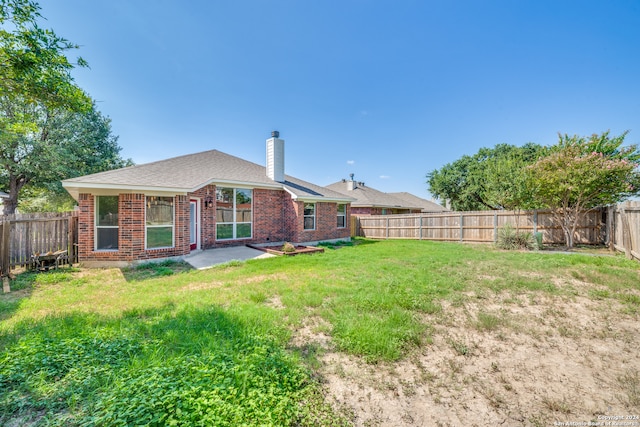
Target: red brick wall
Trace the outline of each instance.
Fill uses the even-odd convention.
[[[253,193],[253,239],[255,243],[259,243],[280,242],[285,241],[287,227],[284,204],[286,200],[290,197],[285,191],[277,190],[255,189]]]
[[[78,220],[78,256],[80,260],[86,259],[93,250],[94,246],[94,211],[95,205],[94,200],[94,196],[90,194],[80,194],[78,200],[79,205]]]
[[[191,198],[200,198],[200,244],[202,249],[254,243],[266,243],[287,241],[296,243],[350,238],[349,223],[350,208],[347,204],[347,227],[337,229],[337,203],[316,203],[316,230],[303,230],[303,202],[295,202],[288,193],[282,190],[253,189],[253,237],[249,239],[215,241],[216,212],[215,185],[210,185],[184,196],[175,196],[174,248],[145,249],[145,208],[146,198],[144,194],[119,194],[119,249],[115,251],[94,251],[95,196],[83,193],[79,197],[79,257],[81,261],[124,261],[128,262],[185,255],[190,253],[189,202]],[[213,199],[213,207],[205,208],[205,201],[208,195]]]
[[[79,199],[79,261],[122,261],[147,260],[189,254],[189,202],[186,196],[174,196],[174,247],[158,249],[145,249],[145,206],[146,198],[144,194],[119,194],[119,235],[118,250],[108,251],[94,251],[95,245],[94,227],[95,215],[95,196],[88,194],[80,194]]]
[[[304,230],[304,221],[303,217],[304,209],[304,202],[298,201],[294,201],[290,199],[290,215],[288,219],[290,227],[289,241],[294,242],[305,242],[324,241],[336,239],[348,239],[350,236],[349,224],[350,206],[347,206],[346,228],[337,228],[337,203],[316,202],[315,230]]]

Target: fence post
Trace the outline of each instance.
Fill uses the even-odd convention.
[[[462,213],[460,215],[460,242],[464,242],[463,231],[464,217]]]
[[[3,282],[3,293],[7,293],[10,292],[10,284],[8,275],[10,271],[10,246],[9,241],[11,224],[10,221],[5,221],[1,223],[2,225],[2,233],[0,236],[0,276]]]
[[[537,234],[538,224],[538,211],[536,210],[534,210],[533,217],[533,230],[534,236],[536,232]]]
[[[68,221],[67,234],[68,234],[67,238],[68,242],[68,254],[69,264],[73,264],[75,254],[74,241],[75,221],[73,216],[69,216]]]
[[[386,239],[389,239],[389,230],[390,224],[390,220],[387,216],[386,221]]]
[[[494,212],[494,243],[497,243],[498,237],[498,217],[497,212],[498,211]]]
[[[419,216],[419,240],[422,240],[422,234],[423,220],[423,216],[421,213]]]
[[[625,207],[623,206],[620,211],[621,216],[622,230],[622,235],[623,245],[625,250],[625,254],[628,259],[634,259],[631,253],[632,249],[632,241],[630,233],[630,227],[628,219],[625,211]]]
[[[606,243],[610,250],[610,251],[615,252],[614,241],[613,226],[615,211],[613,205],[609,205],[607,208],[606,229]]]
[[[0,220],[0,277],[3,277],[5,274],[6,263],[5,262],[5,253],[3,233],[4,227],[4,222]]]

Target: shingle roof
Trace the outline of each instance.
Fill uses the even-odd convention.
[[[391,208],[420,209],[419,205],[413,205],[402,200],[388,193],[385,193],[373,188],[366,186],[358,182],[353,190],[349,190],[350,181],[341,181],[328,185],[326,188],[354,198],[357,200],[351,203],[353,207],[372,207]]]
[[[409,209],[433,212],[438,211],[445,211],[446,209],[437,204],[418,197],[408,192],[390,193],[386,193],[357,182],[356,181],[354,190],[348,190],[351,184],[350,181],[340,181],[329,185],[325,187],[352,197],[357,200],[351,204],[355,207],[369,207],[392,208]]]
[[[420,206],[423,212],[436,212],[449,211],[446,208],[436,203],[419,197],[407,192],[396,192],[392,193],[388,193],[395,197],[405,201],[407,203],[416,206]]]
[[[64,180],[63,185],[75,198],[81,189],[114,189],[136,191],[174,191],[180,193],[192,192],[209,184],[243,185],[257,187],[285,189],[297,199],[351,201],[348,196],[285,174],[285,183],[279,183],[267,177],[265,167],[217,150],[186,155],[149,163]]]

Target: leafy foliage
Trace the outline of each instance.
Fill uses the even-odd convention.
[[[66,56],[67,52],[78,48],[78,46],[55,34],[52,30],[39,28],[38,24],[40,7],[35,0],[0,0],[0,70],[0,98],[20,98],[29,103],[41,103],[52,108],[69,108],[77,111],[89,108],[91,104],[88,96],[74,83],[70,73],[77,66],[83,67],[88,65],[82,58],[77,58],[75,65]]]
[[[246,425],[288,425],[296,420],[313,419],[315,411],[325,412],[329,409],[317,402],[308,372],[272,338],[265,334],[251,331],[242,320],[213,307],[208,310],[186,310],[178,312],[159,310],[132,313],[123,321],[73,316],[49,319],[47,328],[39,326],[29,331],[24,330],[19,339],[7,347],[0,358],[0,423],[19,417],[25,421],[34,421],[45,412],[44,418],[37,420],[39,425],[74,425],[97,426],[159,425],[182,426],[205,425],[227,426]],[[316,402],[312,407],[302,406],[303,401]],[[93,327],[84,330],[81,323],[89,323]]]
[[[457,160],[429,173],[426,178],[430,193],[440,199],[450,201],[452,209],[464,211],[495,209],[513,209],[520,208],[526,204],[527,196],[525,166],[534,163],[542,152],[543,148],[537,144],[529,143],[521,147],[505,144],[498,144],[492,149],[482,148],[473,156],[466,155]]]
[[[36,211],[41,207],[67,206],[73,203],[60,184],[60,180],[129,165],[131,161],[122,159],[119,154],[121,149],[117,143],[117,137],[112,135],[110,121],[92,106],[88,111],[77,112],[61,109],[52,110],[42,105],[28,104],[18,99],[0,98],[0,129],[2,133],[0,137],[0,185],[9,189],[10,199],[5,208],[5,213],[12,213],[6,209],[14,208],[20,194],[34,197],[22,206],[25,211]]]
[[[563,228],[567,245],[573,248],[573,239],[577,224],[586,211],[595,207],[618,203],[633,195],[640,194],[640,173],[637,169],[640,155],[636,145],[622,146],[627,133],[611,138],[608,131],[599,135],[595,134],[588,138],[578,136],[560,135],[558,144],[549,149],[549,154],[528,167],[528,179],[532,202],[536,207],[553,209],[555,221]]]
[[[518,231],[511,225],[507,224],[499,229],[496,244],[497,247],[502,249],[511,250],[523,249],[530,250],[536,249],[538,245],[536,240],[531,232]]]
[[[35,0],[0,0],[0,108],[0,185],[10,196],[4,202],[4,214],[14,213],[21,191],[29,185],[55,193],[53,200],[40,201],[24,207],[28,210],[57,203],[68,204],[70,199],[56,200],[63,192],[58,180],[121,166],[126,163],[118,155],[117,139],[111,135],[109,119],[102,117],[89,96],[74,83],[71,73],[75,67],[83,67],[88,64],[80,57],[73,64],[66,55],[78,47],[51,31],[40,28],[38,22],[41,18],[39,5]]]

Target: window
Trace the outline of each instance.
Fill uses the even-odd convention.
[[[216,240],[237,239],[252,238],[252,190],[246,189],[224,188],[218,188],[216,191]]]
[[[173,228],[174,218],[174,199],[171,197],[164,197],[148,196],[146,199],[146,249],[170,247],[174,246]]]
[[[96,196],[95,219],[96,230],[95,235],[95,250],[117,250],[118,248],[118,196]]]
[[[316,205],[313,203],[304,203],[304,230],[315,230],[315,209]]]
[[[345,228],[346,226],[346,204],[338,204],[337,207],[337,228]]]

